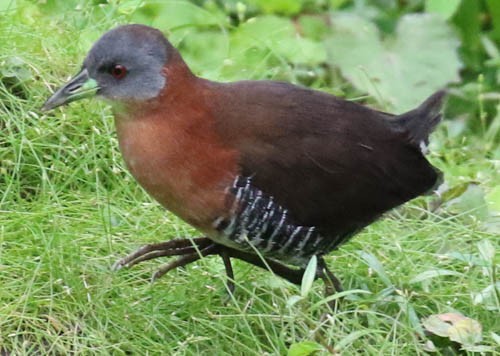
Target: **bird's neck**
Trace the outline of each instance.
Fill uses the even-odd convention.
[[[177,68],[164,68],[167,79],[166,88],[154,102],[131,105],[115,114],[115,118],[120,147],[126,164],[137,181],[157,200],[164,206],[186,221],[207,233],[214,219],[226,212],[225,190],[232,182],[237,172],[236,153],[220,143],[214,128],[214,110],[210,105],[213,100],[212,96],[217,95],[217,84],[197,78],[186,68],[179,67],[184,63],[179,63]]]

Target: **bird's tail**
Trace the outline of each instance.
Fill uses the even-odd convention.
[[[427,144],[429,136],[440,121],[442,117],[441,112],[443,101],[446,94],[446,90],[440,90],[433,94],[418,107],[415,109],[398,116],[396,122],[400,129],[407,133],[409,141],[413,144],[420,147]]]

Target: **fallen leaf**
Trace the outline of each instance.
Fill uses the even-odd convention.
[[[431,333],[442,337],[446,337],[455,342],[467,347],[474,346],[482,340],[482,326],[478,321],[467,317],[459,313],[444,313],[429,316],[429,317],[422,321],[424,328]]]

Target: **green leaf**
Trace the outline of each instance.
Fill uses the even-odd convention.
[[[470,184],[464,193],[458,197],[449,201],[446,205],[448,206],[450,211],[457,214],[465,214],[471,216],[473,216],[478,219],[484,221],[489,217],[488,208],[486,203],[483,189],[479,185],[475,184]]]
[[[485,345],[462,345],[462,349],[463,349],[470,352],[477,353],[483,355],[492,355],[495,349],[492,347]]]
[[[444,20],[448,20],[457,10],[461,0],[426,0],[425,4],[425,8],[426,12],[433,13],[440,15]]]
[[[379,278],[383,281],[385,285],[389,287],[393,286],[392,282],[390,280],[389,276],[387,275],[383,266],[377,258],[373,255],[369,253],[362,251],[359,253],[361,258],[367,263],[370,268],[378,274]]]
[[[356,299],[355,295],[358,294],[373,294],[369,291],[358,289],[352,289],[354,290],[349,290],[335,293],[335,294],[327,296],[327,297],[316,303],[309,308],[313,310],[317,309],[323,305],[332,301],[347,297],[346,299]]]
[[[293,306],[298,302],[303,299],[302,296],[297,295],[293,295],[289,298],[288,299],[286,304],[288,308],[292,307]]]
[[[464,253],[454,251],[446,254],[448,255],[447,256],[454,259],[464,262],[470,265],[485,267],[491,266],[489,262],[482,259],[475,255]]]
[[[488,286],[481,291],[477,293],[472,293],[471,298],[472,296],[472,301],[473,305],[483,305],[486,309],[491,310],[498,312],[500,310],[500,306],[499,302],[500,302],[497,298],[498,293],[500,293],[500,282],[497,282]]]
[[[481,29],[482,25],[480,20],[482,11],[481,6],[481,2],[476,0],[462,0],[462,1],[456,13],[453,17],[453,22],[460,34],[462,45],[462,57],[467,65],[477,69],[482,66],[482,55],[480,50],[479,52]]]
[[[270,15],[250,19],[238,27],[230,36],[230,54],[222,73],[224,77],[233,79],[240,77],[247,79],[254,78],[261,79],[281,65],[296,64],[318,65],[326,60],[326,51],[323,45],[310,39],[299,36],[291,20]]]
[[[447,202],[460,196],[465,192],[472,183],[468,181],[464,182],[462,182],[455,185],[447,189],[440,194],[443,202]]]
[[[0,69],[0,76],[8,78],[14,78],[21,83],[26,81],[32,78],[33,76],[27,65],[23,59],[14,55],[13,57],[9,57],[4,60]]]
[[[193,72],[208,79],[215,80],[219,80],[220,74],[225,62],[229,55],[229,39],[224,33],[217,31],[197,31],[191,33],[183,38],[180,44],[184,60],[188,63]]]
[[[496,60],[500,59],[500,51],[494,41],[491,39],[486,35],[482,35],[481,38],[481,42],[486,52],[491,59]]]
[[[117,7],[116,10],[119,14],[128,15],[132,14],[143,5],[143,0],[129,0],[125,1],[121,1],[117,3]]]
[[[5,12],[15,10],[17,6],[17,1],[15,0],[0,0],[0,16],[5,14]]]
[[[423,338],[425,334],[420,322],[414,307],[408,302],[405,302],[406,310],[407,317],[410,324],[413,328],[416,334]]]
[[[347,2],[349,0],[330,0],[330,7],[333,9],[335,9],[339,8]]]
[[[498,185],[494,187],[493,188],[485,197],[487,203],[489,208],[492,212],[496,212],[500,214],[500,185]],[[500,106],[497,108],[500,109]]]
[[[178,31],[186,28],[201,27],[205,27],[214,26],[212,27],[222,26],[226,20],[220,14],[208,11],[187,1],[181,0],[174,1],[154,2],[143,5],[132,14],[131,21],[141,23],[158,28],[164,31]]]
[[[271,0],[273,1],[265,0],[247,0],[247,4],[253,5],[259,8],[266,13],[277,13],[289,16],[299,13],[302,8],[303,1],[295,0]]]
[[[343,349],[350,345],[355,341],[366,335],[373,335],[378,333],[382,333],[382,331],[378,330],[370,329],[366,329],[368,330],[359,330],[352,332],[343,338],[338,341],[335,345],[335,350],[341,351]]]
[[[288,351],[288,356],[307,356],[311,355],[316,352],[323,350],[323,347],[319,344],[315,342],[311,341],[302,341],[304,342],[295,343],[291,345]]]
[[[295,36],[294,38],[288,38],[280,41],[275,49],[276,53],[284,58],[289,62],[295,64],[302,64],[317,65],[326,61],[327,57],[325,47],[317,42],[315,42],[309,39]]]
[[[315,40],[319,40],[323,38],[327,34],[329,30],[325,20],[323,18],[319,18],[315,16],[307,15],[299,16],[298,23],[300,27],[300,33],[304,35],[304,37],[309,38]]]
[[[477,247],[482,258],[486,261],[491,265],[495,264],[494,263],[495,251],[495,247],[488,239],[484,239],[477,243]]]
[[[496,343],[499,347],[500,345],[500,335],[499,335],[492,331],[490,334],[492,338]]]
[[[316,255],[313,255],[309,261],[302,278],[301,287],[301,295],[302,297],[306,297],[310,291],[311,288],[315,279],[317,271],[317,259]]]
[[[449,83],[458,81],[461,64],[457,51],[459,43],[451,28],[439,17],[428,14],[414,14],[403,16],[399,22],[393,36],[381,40],[379,31],[373,22],[352,14],[337,14],[332,17],[333,33],[327,43],[331,63],[339,67],[343,75],[357,88],[373,96],[388,109],[403,112],[414,108],[433,92],[444,87]]]
[[[498,41],[500,41],[500,1],[496,0],[486,0],[486,3],[488,7],[490,15],[491,20],[493,25],[493,29],[491,32],[492,37],[493,37]]]
[[[464,275],[463,274],[455,271],[442,269],[438,269],[436,270],[430,270],[420,273],[414,277],[408,282],[411,283],[411,284],[421,282],[425,280],[437,277],[446,276],[456,276],[460,277]]]
[[[272,54],[289,62],[296,64],[302,63],[314,65],[326,61],[326,51],[322,44],[309,39],[298,36],[292,22],[286,19],[273,16],[262,16],[248,21],[239,27],[231,36],[231,52],[234,54],[244,53],[250,49],[257,47],[265,50]]]

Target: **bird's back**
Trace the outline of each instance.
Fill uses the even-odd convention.
[[[328,252],[388,210],[424,193],[436,184],[439,174],[421,152],[419,140],[426,141],[428,135],[439,119],[442,93],[435,94],[433,101],[424,103],[419,109],[396,117],[320,92],[306,89],[284,83],[264,81],[260,82],[241,82],[221,85],[213,105],[219,138],[239,153],[240,176],[251,178],[251,185],[265,196],[272,197],[279,206],[286,210],[287,217],[293,226],[314,227],[315,231],[326,238],[316,248]],[[304,230],[302,239],[308,234]]]

